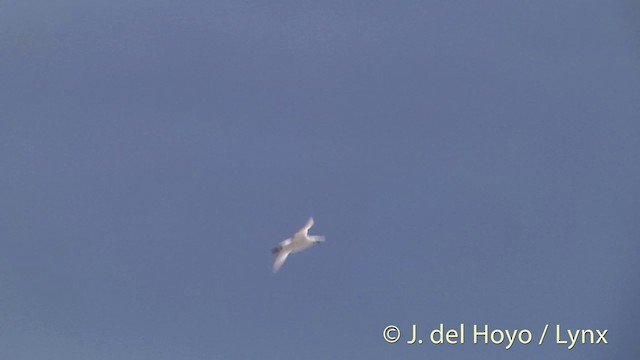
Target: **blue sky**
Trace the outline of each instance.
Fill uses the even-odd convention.
[[[638,6],[631,1],[442,2],[391,2],[112,1],[4,2],[0,17],[0,357],[10,359],[377,359],[400,358],[589,359],[638,357],[640,229],[640,51]],[[489,324],[490,328],[531,330],[534,338],[530,345],[473,345],[468,334],[465,345],[406,345],[412,323],[427,333],[441,323],[451,327]],[[290,257],[277,275],[272,274],[272,247],[298,229],[312,214],[317,222],[310,232],[328,237],[326,243]],[[571,351],[548,336],[542,347],[536,343],[545,324],[570,329],[608,329],[607,345],[578,344]],[[403,337],[396,345],[384,342],[381,331],[390,324],[399,326]]]

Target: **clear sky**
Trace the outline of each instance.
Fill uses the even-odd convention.
[[[232,1],[25,1],[0,1],[0,359],[186,359],[623,359],[640,358],[640,36],[640,6],[633,1]],[[300,228],[311,214],[317,222],[310,233],[327,236],[327,242],[289,258],[279,273],[273,275],[271,248]],[[472,344],[472,325],[513,330],[529,329],[534,337],[529,345]],[[423,339],[442,322],[448,328],[467,326],[465,345],[407,345],[413,323]],[[563,329],[607,329],[607,344],[578,344],[571,350],[554,340],[556,323]],[[400,327],[400,342],[387,344],[381,334],[387,325]],[[551,326],[543,346],[537,344],[545,323]]]

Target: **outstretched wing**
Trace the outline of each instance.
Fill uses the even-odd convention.
[[[281,250],[278,254],[274,262],[273,267],[273,272],[276,273],[280,268],[283,264],[287,258],[290,252],[285,250]]]
[[[313,217],[309,217],[306,224],[297,232],[296,231],[296,235],[300,234],[306,236],[307,236],[308,231],[314,224],[314,222]]]

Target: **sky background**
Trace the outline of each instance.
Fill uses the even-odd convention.
[[[633,1],[275,1],[6,1],[0,1],[0,356],[5,359],[435,359],[639,359],[640,273],[640,6]],[[327,242],[289,258],[279,273],[273,275],[271,248],[300,228],[311,214],[317,222],[310,233],[327,236]],[[474,323],[502,329],[529,329],[534,337],[530,345],[473,345],[470,331]],[[406,345],[412,324],[417,324],[424,338],[442,322],[447,328],[467,325],[465,345]],[[566,329],[608,329],[608,345],[577,345],[572,351],[554,343],[554,324]],[[387,345],[381,331],[389,324],[400,326],[402,339]],[[552,326],[542,347],[536,344],[546,323]]]

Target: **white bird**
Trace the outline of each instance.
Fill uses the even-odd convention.
[[[277,255],[273,267],[273,271],[274,273],[278,271],[285,261],[290,253],[296,253],[308,248],[313,245],[325,241],[325,237],[323,236],[308,235],[308,230],[313,226],[314,222],[313,218],[311,216],[305,225],[290,238],[283,240],[277,247],[273,248],[272,253]]]

